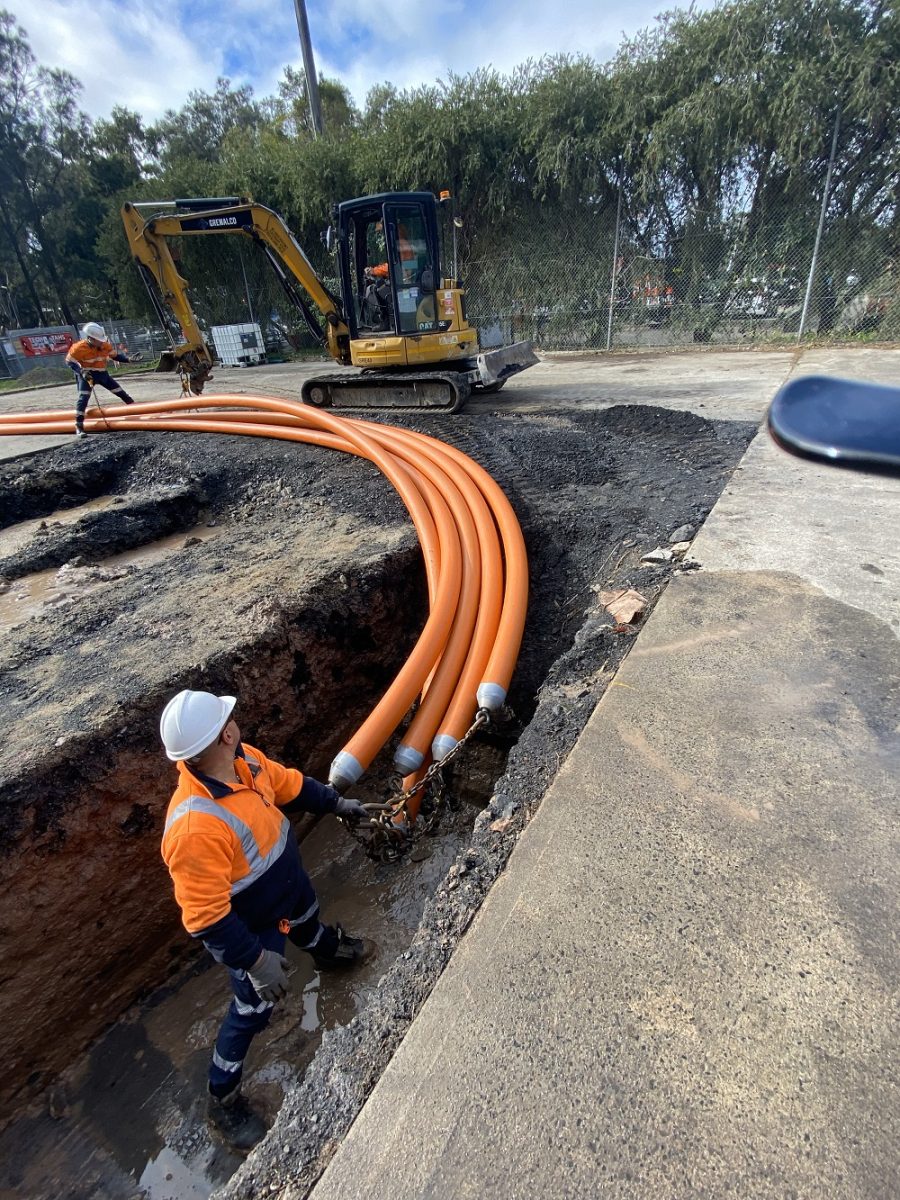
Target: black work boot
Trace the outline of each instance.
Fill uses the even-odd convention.
[[[120,393],[119,397],[125,405],[130,405],[135,403],[134,398],[124,393]]]
[[[264,1122],[253,1110],[243,1096],[239,1087],[223,1097],[217,1097],[209,1091],[207,1095],[207,1118],[211,1126],[232,1149],[245,1154],[256,1145],[267,1134],[267,1128]]]
[[[316,966],[321,970],[337,970],[353,968],[367,957],[368,948],[363,939],[352,937],[345,932],[340,924],[332,928],[326,926],[324,935],[319,946],[310,951]]]

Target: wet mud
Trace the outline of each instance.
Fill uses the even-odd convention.
[[[652,605],[677,563],[641,565],[641,556],[686,525],[696,530],[729,477],[755,429],[658,409],[623,407],[599,412],[487,413],[403,421],[452,442],[485,466],[506,490],[522,525],[529,551],[532,593],[525,638],[505,721],[480,735],[454,772],[452,792],[464,797],[420,854],[394,867],[372,864],[333,820],[303,830],[305,855],[326,907],[374,938],[379,954],[356,980],[318,979],[298,960],[293,996],[248,1064],[247,1085],[274,1123],[273,1135],[242,1165],[208,1140],[199,1102],[209,1045],[225,1002],[225,980],[191,946],[182,931],[157,846],[172,774],[159,749],[156,724],[164,700],[182,685],[237,693],[247,740],[323,779],[330,759],[393,676],[425,618],[426,595],[414,533],[391,487],[368,464],[316,448],[205,435],[101,436],[0,467],[0,621],[5,629],[0,665],[0,698],[8,734],[0,751],[1,924],[7,951],[0,1050],[11,1065],[0,1098],[5,1124],[2,1185],[16,1195],[126,1196],[273,1195],[290,1178],[294,1196],[316,1178],[402,1036],[623,657],[634,634],[616,629],[596,596],[601,586],[635,585]],[[366,780],[367,798],[382,798],[392,781],[382,762]]]

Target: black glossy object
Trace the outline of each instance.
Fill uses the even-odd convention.
[[[778,392],[769,409],[768,428],[775,442],[791,453],[848,468],[900,476],[900,389],[857,381],[811,375],[791,381]]]

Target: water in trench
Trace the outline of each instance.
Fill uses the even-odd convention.
[[[202,1117],[209,1051],[230,997],[226,973],[204,954],[175,981],[132,1008],[69,1068],[45,1096],[42,1110],[20,1116],[0,1136],[0,1195],[32,1200],[183,1200],[206,1197],[233,1174],[241,1160],[211,1139]],[[325,918],[372,942],[375,954],[351,974],[318,973],[309,957],[289,944],[287,954],[294,966],[289,997],[277,1007],[269,1027],[254,1040],[244,1075],[244,1091],[271,1123],[288,1082],[300,1076],[315,1052],[324,1029],[347,1023],[363,1006],[380,977],[411,942],[423,908],[467,838],[478,809],[466,801],[456,811],[446,810],[436,831],[423,837],[409,856],[394,864],[374,864],[334,819],[323,818],[302,841],[303,858],[317,889]]]
[[[24,575],[14,580],[0,595],[0,633],[44,612],[71,604],[125,574],[146,569],[184,548],[186,542],[206,541],[216,536],[220,527],[205,523],[99,560],[83,567],[54,567]],[[89,507],[98,510],[109,506],[114,498],[102,498],[73,510],[64,510],[55,516],[68,516],[71,524]],[[30,539],[18,536],[24,526],[36,526],[43,522],[34,521],[23,523],[0,533],[0,539],[12,532],[17,534],[17,542],[24,544]],[[53,522],[53,518],[45,518],[48,524]]]

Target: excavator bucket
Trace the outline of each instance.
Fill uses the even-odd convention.
[[[489,392],[498,390],[508,378],[529,368],[539,362],[530,342],[522,341],[508,346],[486,351],[478,355],[476,361],[478,374],[480,379],[480,390]]]

